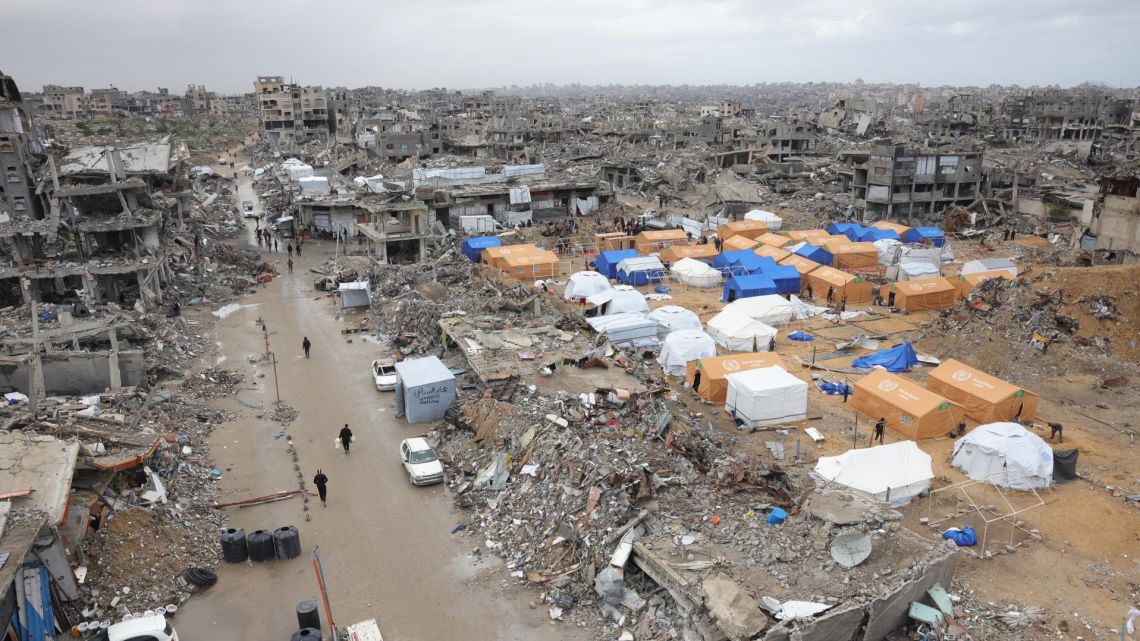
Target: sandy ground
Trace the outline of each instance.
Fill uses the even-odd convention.
[[[335,621],[341,626],[375,616],[387,637],[398,639],[472,639],[529,640],[582,638],[578,630],[550,624],[544,609],[531,610],[526,604],[538,595],[515,588],[501,565],[472,556],[471,549],[484,543],[449,534],[464,518],[454,513],[443,486],[416,488],[409,483],[396,454],[401,439],[421,433],[419,427],[395,418],[392,394],[376,392],[367,367],[382,347],[339,331],[346,323],[328,296],[313,290],[310,268],[332,255],[332,245],[311,243],[291,276],[285,273],[285,252],[271,255],[282,275],[218,322],[218,352],[213,358],[246,375],[246,390],[218,404],[241,415],[238,420],[219,427],[212,436],[212,450],[216,465],[225,472],[220,484],[227,498],[248,498],[297,487],[298,476],[286,447],[286,432],[298,448],[300,472],[309,483],[319,467],[329,476],[329,505],[323,508],[315,497],[308,503],[313,520],[306,522],[301,498],[231,511],[231,526],[251,530],[297,525],[305,553],[300,558],[261,565],[223,565],[217,586],[182,606],[177,626],[183,638],[222,641],[286,638],[296,630],[295,604],[319,598],[310,552],[319,547]],[[281,399],[298,411],[300,418],[286,428],[265,418],[275,399],[273,368],[261,359],[266,342],[257,319],[267,322],[270,348],[275,352]],[[353,428],[357,442],[348,456],[332,445],[337,432],[345,422]],[[300,344],[305,335],[313,342],[312,359],[304,359]]]

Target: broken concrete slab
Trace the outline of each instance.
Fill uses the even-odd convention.
[[[718,572],[705,577],[701,585],[706,594],[705,604],[718,626],[731,638],[749,638],[759,633],[767,624],[768,618],[760,609],[759,604],[753,599],[730,577],[723,573]]]

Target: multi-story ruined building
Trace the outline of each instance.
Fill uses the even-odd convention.
[[[74,117],[83,113],[86,109],[85,100],[86,95],[83,86],[71,86],[43,85],[43,111],[54,115]]]
[[[1127,125],[1136,106],[1135,99],[1115,96],[1104,90],[1083,88],[1074,90],[1053,89],[1029,91],[1006,97],[1000,105],[999,133],[1002,138],[1009,140],[1097,140],[1106,126]]]
[[[254,85],[260,119],[262,135],[269,140],[284,143],[301,143],[313,140],[327,140],[332,129],[327,94],[321,87],[308,87],[284,82],[282,76],[259,76]]]
[[[982,187],[982,152],[935,151],[888,143],[873,145],[865,161],[852,164],[849,176],[854,209],[858,217],[867,222],[878,220],[904,220],[907,224],[933,220],[947,208],[970,205],[978,198]]]

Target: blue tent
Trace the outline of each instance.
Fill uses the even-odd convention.
[[[639,255],[636,250],[630,249],[624,250],[614,250],[600,253],[595,260],[595,270],[608,278],[612,279],[617,277],[617,267],[620,262],[625,259],[638,257]]]
[[[799,294],[801,287],[801,276],[799,272],[795,267],[775,264],[772,267],[763,269],[758,273],[771,279],[775,285],[779,294]]]
[[[766,276],[758,274],[734,276],[724,286],[722,301],[729,302],[744,298],[778,293],[775,283]]]
[[[465,240],[462,245],[462,253],[474,262],[479,262],[481,253],[484,249],[501,246],[501,239],[496,236],[487,236],[483,237],[476,237]]]
[[[832,255],[826,249],[807,243],[795,251],[795,254],[813,261],[820,264],[828,266],[832,266]]]
[[[892,348],[880,351],[854,359],[852,366],[858,368],[871,368],[875,366],[880,366],[891,372],[900,372],[909,370],[912,366],[918,363],[917,356],[911,344],[906,342]]]
[[[917,243],[927,241],[931,241],[935,247],[942,247],[944,243],[944,234],[942,230],[936,227],[927,226],[923,227],[915,227],[906,232],[903,241],[909,243]]]
[[[860,233],[857,242],[873,242],[886,239],[901,241],[896,231],[892,230],[880,229],[872,227],[865,227]]]
[[[849,232],[854,230],[855,231],[862,229],[862,225],[855,223],[833,223],[826,228],[827,232],[832,235],[846,235],[850,238]]]
[[[747,249],[722,252],[715,257],[712,263],[713,267],[723,272],[744,273],[750,273],[756,265],[755,261],[760,258],[751,250]]]
[[[664,278],[664,269],[653,268],[655,269],[648,269],[636,270],[629,273],[619,270],[616,277],[621,283],[636,286],[643,286],[652,283],[661,283]]]

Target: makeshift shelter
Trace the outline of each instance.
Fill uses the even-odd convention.
[[[718,235],[721,239],[730,239],[735,236],[743,236],[750,239],[755,239],[760,236],[769,232],[769,228],[764,223],[754,220],[743,220],[731,222],[721,226],[717,231]]]
[[[675,263],[686,258],[707,262],[711,262],[718,254],[718,252],[713,244],[695,245],[673,245],[662,250],[658,255],[660,260],[664,263]]]
[[[627,235],[622,232],[609,232],[607,233],[596,233],[594,236],[594,243],[598,247],[598,251],[611,251],[633,249],[636,237]]]
[[[789,323],[795,316],[795,306],[789,301],[778,295],[773,294],[739,299],[726,305],[723,309],[737,311],[751,318],[772,326]]]
[[[505,260],[508,256],[529,255],[533,255],[540,254],[543,250],[535,245],[530,243],[523,244],[494,246],[484,249],[481,253],[482,262],[499,269],[505,269]]]
[[[622,260],[638,257],[639,253],[635,250],[631,249],[615,250],[602,252],[595,258],[595,270],[610,279],[617,278],[618,265]]]
[[[779,265],[773,258],[763,257],[760,267],[758,273],[771,279],[775,285],[778,294],[798,294],[801,287],[801,277],[797,269],[791,266]]]
[[[684,284],[696,287],[707,288],[717,287],[723,281],[723,276],[720,271],[703,262],[689,258],[683,258],[675,263],[670,269],[671,274]]]
[[[744,216],[744,220],[753,221],[758,221],[764,224],[770,230],[779,230],[782,226],[783,219],[775,213],[763,210],[755,209],[747,212]]]
[[[697,330],[680,330],[669,334],[662,343],[660,355],[657,360],[662,367],[664,374],[668,376],[684,376],[688,362],[696,359],[711,357],[716,355],[715,343],[711,337],[703,331]]]
[[[734,354],[709,358],[697,359],[688,363],[685,380],[688,386],[708,401],[718,404],[724,404],[727,394],[727,374],[767,367],[777,366],[784,367],[783,358],[773,352],[754,353]]]
[[[650,256],[627,258],[618,263],[617,280],[623,283],[641,286],[661,282],[664,277],[664,266],[658,258]]]
[[[651,311],[648,316],[660,325],[658,335],[662,338],[672,332],[682,330],[702,330],[702,325],[698,316],[690,310],[676,305],[666,305]]]
[[[808,384],[778,366],[774,366],[727,374],[726,412],[749,428],[805,420],[807,416]]]
[[[714,260],[712,266],[718,269],[727,276],[734,274],[748,274],[760,269],[762,259],[749,249],[726,251],[721,253]]]
[[[738,311],[726,308],[708,321],[707,326],[707,332],[717,344],[730,351],[759,352],[767,352],[771,340],[777,336],[777,330]]]
[[[593,329],[615,345],[653,346],[658,343],[659,324],[654,320],[649,318],[646,314],[638,312],[625,312],[609,315],[592,317],[586,319]]]
[[[649,310],[648,303],[644,295],[629,286],[620,285],[587,297],[587,303],[597,308],[598,316],[632,312],[648,314]]]
[[[964,416],[964,408],[935,393],[929,391],[910,381],[895,374],[879,370],[875,370],[854,384],[853,408],[866,416],[873,423],[882,418],[886,418],[888,427],[908,439],[921,440],[942,437],[955,430]]]
[[[746,250],[750,251],[760,244],[758,241],[743,235],[736,235],[729,238],[722,243],[722,251],[727,252],[738,250]]]
[[[764,244],[758,244],[753,251],[757,256],[764,258],[772,258],[773,260],[778,262],[792,255],[790,252],[775,246]]]
[[[1015,277],[1019,274],[1016,264],[1009,258],[987,258],[966,262],[958,272],[963,275],[977,273],[997,271],[1007,271],[1011,277]]]
[[[612,286],[607,278],[596,271],[579,271],[570,276],[564,288],[563,297],[567,300],[577,299],[584,300],[590,296],[610,290]]]
[[[797,255],[821,265],[830,266],[832,263],[832,256],[824,247],[815,245],[808,242],[804,242],[794,249],[793,253]],[[816,239],[819,243],[824,241]]]
[[[873,227],[866,227],[859,231],[855,239],[860,242],[869,242],[873,243],[880,240],[892,240],[901,242],[901,237],[895,230],[887,229],[880,229]]]
[[[959,297],[964,297],[971,293],[978,285],[985,281],[994,279],[1007,280],[1013,280],[1015,276],[1011,276],[1009,271],[1005,270],[997,270],[993,271],[977,272],[966,274],[959,274],[957,278],[953,281],[958,290]]]
[[[314,195],[326,195],[330,193],[330,185],[328,177],[306,177],[301,178],[296,181],[300,188],[301,196]]]
[[[833,236],[837,236],[841,235],[850,238],[849,232],[855,232],[856,234],[863,229],[863,225],[856,223],[831,223],[826,229],[829,235]]]
[[[794,242],[806,242],[813,243],[813,241],[818,239],[820,243],[831,235],[826,230],[820,229],[812,229],[810,230],[793,230],[784,232],[785,235]]]
[[[886,230],[893,231],[898,236],[900,240],[905,237],[908,232],[912,229],[911,227],[883,220],[872,223],[871,227],[882,230]]]
[[[779,264],[795,268],[799,274],[803,277],[820,266],[820,264],[800,256],[793,254],[789,254],[789,256],[778,260]]]
[[[887,278],[898,281],[902,281],[922,279],[941,276],[941,272],[939,268],[924,262],[904,262],[889,266],[885,274]]]
[[[906,371],[918,363],[917,355],[910,342],[905,342],[900,345],[888,349],[880,350],[874,353],[856,358],[852,361],[852,366],[858,368],[881,368],[891,372],[899,372]]]
[[[365,281],[347,282],[339,283],[338,292],[343,308],[352,308],[369,307],[372,301],[370,292],[369,281]]]
[[[634,247],[639,254],[644,255],[658,252],[671,245],[686,245],[690,243],[687,232],[681,229],[674,230],[644,231],[636,235]]]
[[[948,359],[928,373],[926,388],[964,407],[967,416],[980,423],[1011,421],[1018,417],[1023,421],[1035,419],[1039,396],[953,359]]]
[[[560,260],[557,255],[552,252],[544,250],[536,254],[507,255],[501,259],[502,269],[509,277],[521,280],[551,279],[560,273]]]
[[[779,294],[778,290],[772,279],[760,274],[743,274],[729,278],[724,286],[722,300],[730,303],[739,299],[770,294]]]
[[[905,505],[928,490],[933,477],[932,458],[912,441],[901,441],[868,448],[849,450],[837,456],[820,457],[811,474],[819,486],[835,485],[846,487],[861,496],[897,507]]]
[[[890,285],[890,295],[894,297],[894,307],[909,311],[915,311],[950,308],[957,299],[958,290],[950,280],[943,277],[929,277],[926,278],[896,282]]]
[[[1053,452],[1050,446],[1039,436],[1030,432],[1018,423],[1001,422],[979,425],[955,443],[951,463],[972,479],[985,481],[997,486],[1018,490],[1042,489],[1051,486],[1053,474]]]
[[[825,248],[832,257],[832,265],[838,269],[875,267],[878,262],[878,250],[872,243],[860,242],[853,242],[845,238],[829,240],[825,244]]]
[[[847,304],[868,303],[872,300],[872,284],[860,277],[830,267],[822,266],[806,274],[808,281],[812,288],[814,297],[826,301],[828,291],[832,292],[831,301],[838,303],[846,298]]]
[[[395,364],[397,379],[395,391],[396,409],[396,417],[403,417],[410,423],[426,422],[442,419],[448,409],[456,399],[456,383],[455,376],[435,355],[416,359],[406,359]]]
[[[480,237],[468,238],[463,242],[461,250],[464,255],[474,262],[479,262],[482,251],[494,247],[499,247],[502,245],[500,237],[495,236]]]
[[[907,243],[921,243],[933,245],[935,247],[942,247],[945,239],[943,231],[937,227],[927,226],[910,228],[903,236],[903,241]]]

